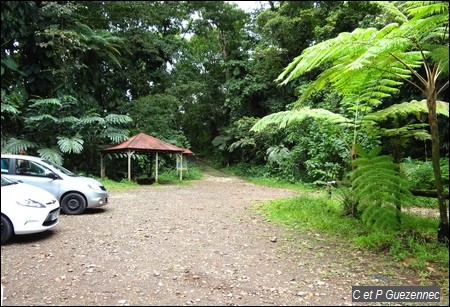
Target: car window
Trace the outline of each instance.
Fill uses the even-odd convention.
[[[30,161],[22,159],[16,159],[16,174],[18,175],[33,176],[40,176],[44,177],[48,173],[46,169],[40,165],[32,161]]]
[[[2,158],[1,161],[1,173],[3,174],[7,174],[9,171],[9,159],[7,158]]]

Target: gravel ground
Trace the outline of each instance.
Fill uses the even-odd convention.
[[[268,305],[356,305],[351,298],[351,286],[364,285],[378,286],[391,285],[420,285],[419,277],[379,257],[352,249],[337,239],[313,232],[299,233],[269,221],[253,210],[264,201],[282,197],[290,197],[297,193],[289,190],[258,186],[233,177],[210,173],[186,186],[164,185],[142,186],[112,193],[109,204],[102,208],[89,210],[81,216],[61,215],[60,224],[50,231],[35,235],[16,237],[1,248],[1,283],[4,288],[2,305],[15,306],[35,305],[97,306],[152,305],[245,305],[249,306]],[[439,303],[432,303],[448,306],[448,296]]]

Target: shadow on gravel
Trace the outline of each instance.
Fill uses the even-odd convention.
[[[31,234],[23,235],[14,235],[9,241],[2,245],[24,244],[28,245],[29,244],[41,244],[46,241],[54,239],[52,238],[57,235],[58,231],[54,229],[50,229],[43,232]]]

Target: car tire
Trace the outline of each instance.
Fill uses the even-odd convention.
[[[8,241],[11,237],[13,233],[13,227],[11,223],[7,217],[3,215],[1,215],[1,243],[2,245]]]
[[[61,205],[61,209],[65,214],[72,215],[76,215],[80,214],[84,212],[86,207],[86,201],[84,197],[78,193],[70,193],[66,195],[62,198]]]

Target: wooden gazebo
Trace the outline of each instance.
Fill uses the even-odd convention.
[[[182,160],[186,150],[173,145],[143,133],[140,133],[121,143],[106,148],[102,150],[101,161],[101,178],[105,177],[105,168],[103,162],[103,155],[111,153],[126,153],[128,158],[128,180],[131,180],[131,159],[134,154],[144,154],[155,153],[155,182],[158,182],[158,154],[162,153],[165,154],[177,154],[177,160],[180,159]],[[182,169],[180,175],[180,180],[182,180]]]

